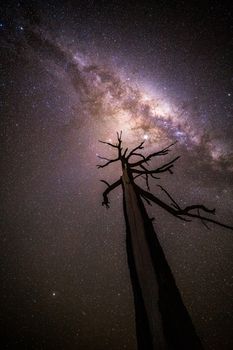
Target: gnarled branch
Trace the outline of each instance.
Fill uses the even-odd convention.
[[[175,208],[169,205],[162,201],[151,193],[142,189],[139,186],[135,185],[138,192],[145,200],[146,197],[146,199],[155,203],[168,212],[174,216],[182,220],[187,221],[192,221],[186,218],[196,218],[202,221],[202,223],[210,222],[229,229],[233,230],[233,227],[229,225],[224,224],[218,221],[200,214],[200,210],[201,210],[210,214],[214,215],[215,213],[215,209],[210,209],[206,207],[203,205],[194,205],[188,206],[183,209],[175,202],[173,202],[177,204],[178,208]],[[196,214],[191,211],[196,210],[197,210],[197,214]],[[169,198],[171,199],[172,198],[169,194]],[[166,190],[167,194],[169,193]]]
[[[103,165],[99,164],[97,166],[98,170],[100,168],[103,168],[114,162],[118,161],[120,159],[119,157],[115,159],[109,159],[104,157],[98,156],[98,158],[105,160],[106,160],[108,161],[104,164]]]
[[[115,145],[109,142],[101,141],[103,140],[97,140],[101,143],[106,144],[114,148],[118,148],[118,145],[117,144]]]
[[[160,188],[161,188],[162,191],[166,193],[167,196],[171,199],[172,203],[171,203],[175,208],[179,210],[181,209],[179,205],[178,204],[168,192],[168,191],[164,189],[161,185],[156,185]]]
[[[140,144],[130,151],[130,152],[126,159],[129,160],[130,157],[134,155],[138,155],[137,153],[135,154],[135,151],[139,149],[143,149],[144,148],[143,143],[144,145],[145,141],[142,141]]]
[[[104,183],[108,186],[106,190],[103,193],[103,200],[102,205],[104,206],[105,204],[106,208],[109,208],[109,203],[108,194],[113,190],[119,186],[122,182],[121,178],[115,182],[114,183],[110,185],[107,181],[103,180],[99,180]]]
[[[111,160],[109,159],[104,157],[98,156],[101,160],[102,159],[109,161],[106,164],[102,165],[97,165],[98,168],[102,168],[112,163],[121,159],[122,157],[122,146],[121,148],[122,141],[121,136],[122,138],[122,132],[121,130],[119,134],[117,131],[117,137],[118,143],[116,144],[112,144],[112,143],[99,140],[100,143],[106,144],[114,148],[118,149],[118,158],[114,159],[115,160]],[[126,149],[124,153],[124,157],[126,155],[127,149]]]
[[[159,151],[152,153],[145,157],[144,155],[137,153],[136,154],[133,149],[133,153],[131,155],[129,154],[128,158],[129,160],[129,156],[135,155],[136,156],[141,156],[143,159],[139,161],[133,163],[129,163],[130,168],[131,167],[135,167],[139,166],[144,163],[149,163],[147,162],[151,160],[151,158],[158,156],[163,156],[168,154],[169,151],[170,153],[170,148],[175,144],[178,142],[176,141],[171,144],[163,149]]]
[[[177,210],[167,204],[151,193],[147,191],[146,191],[135,184],[136,188],[136,189],[138,192],[144,199],[147,198],[147,200],[151,201],[158,205],[162,208],[164,209],[174,216],[179,218],[180,220],[187,221],[191,221],[189,220],[184,218],[177,215]]]
[[[173,168],[174,164],[174,162],[180,158],[180,155],[169,162],[156,169],[150,170],[145,167],[141,164],[140,165],[140,166],[143,170],[136,169],[132,169],[132,173],[138,174],[140,175],[138,176],[147,174],[154,178],[155,178],[159,179],[155,176],[155,174],[159,174],[167,171],[171,174],[173,174],[173,172],[171,169]]]
[[[174,164],[180,157],[180,155],[156,169],[149,170],[145,165],[152,157],[166,155],[170,150],[170,149],[176,142],[171,144],[160,151],[150,154],[147,157],[136,151],[144,148],[144,141],[142,142],[136,147],[129,152],[128,156],[126,156],[128,149],[125,149],[122,155],[122,130],[119,134],[117,131],[117,137],[118,143],[115,145],[109,142],[99,141],[102,143],[109,145],[114,148],[118,149],[118,157],[114,159],[105,158],[105,157],[98,156],[101,160],[106,160],[106,163],[102,165],[97,165],[98,168],[103,168],[112,163],[117,161],[121,161],[123,166],[127,165],[132,178],[135,189],[146,202],[151,205],[151,201],[155,203],[175,217],[185,221],[191,221],[192,218],[198,218],[208,229],[207,223],[209,222],[233,230],[232,226],[224,224],[202,214],[204,212],[213,215],[215,214],[215,209],[210,209],[202,205],[190,205],[182,209],[178,203],[173,198],[162,186],[159,186],[171,201],[170,206],[151,193],[139,187],[134,181],[138,177],[142,176],[146,182],[147,188],[150,192],[149,181],[149,176],[156,179],[160,179],[156,175],[161,173],[168,172],[173,175],[172,167],[173,169]],[[106,180],[100,180],[107,185],[107,189],[103,193],[103,200],[102,205],[105,205],[108,209],[109,205],[108,194],[122,183],[121,179],[110,185]],[[130,164],[128,161],[132,156],[136,156],[141,157],[141,160]]]

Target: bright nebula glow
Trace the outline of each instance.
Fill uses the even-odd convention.
[[[86,128],[92,135],[92,140],[96,139],[115,140],[116,131],[123,130],[124,140],[128,147],[145,139],[147,147],[158,145],[160,147],[177,140],[179,147],[183,147],[183,151],[189,150],[197,151],[202,150],[203,160],[219,169],[223,166],[225,170],[232,171],[232,164],[233,156],[230,145],[213,131],[195,109],[195,105],[185,103],[169,98],[167,91],[164,87],[159,90],[158,86],[154,87],[151,83],[147,84],[143,81],[138,81],[121,71],[116,63],[107,63],[91,54],[85,55],[79,50],[70,48],[64,38],[55,42],[48,34],[35,27],[32,35],[37,38],[39,46],[50,52],[50,57],[44,56],[37,57],[44,65],[57,83],[66,92],[69,103],[75,111],[72,121],[78,128]],[[35,48],[28,45],[26,53],[31,57],[35,58]]]

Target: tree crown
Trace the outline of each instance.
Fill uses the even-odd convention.
[[[194,218],[201,220],[204,226],[209,229],[208,223],[213,223],[226,228],[233,230],[232,226],[224,224],[206,215],[215,215],[215,209],[210,209],[201,204],[190,205],[183,208],[179,205],[167,190],[160,185],[157,185],[163,193],[165,193],[170,202],[169,205],[150,192],[149,178],[156,179],[160,179],[159,175],[166,172],[173,174],[174,163],[181,157],[178,156],[157,168],[153,169],[148,168],[150,160],[156,157],[165,156],[170,152],[172,147],[176,144],[176,141],[159,151],[150,154],[146,156],[141,153],[141,150],[144,149],[144,141],[130,151],[128,148],[123,149],[122,144],[122,130],[119,134],[117,131],[117,143],[115,144],[99,140],[102,143],[116,149],[118,154],[116,158],[112,159],[100,156],[98,156],[101,160],[105,160],[106,164],[98,164],[97,168],[103,168],[115,162],[120,161],[122,165],[122,169],[127,171],[131,184],[134,188],[137,194],[147,202],[147,204],[152,205],[151,202],[156,204],[177,218],[184,221],[189,222]],[[111,191],[123,184],[122,177],[112,184],[110,184],[104,180],[100,180],[108,186],[103,193],[103,201],[101,204],[109,208],[109,200],[108,196]],[[135,183],[135,179],[141,177],[146,181],[147,190],[143,189]]]

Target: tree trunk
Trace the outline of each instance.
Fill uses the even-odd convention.
[[[152,223],[149,218],[142,200],[133,182],[128,173],[127,167],[123,168],[122,184],[124,197],[123,198],[124,211],[127,233],[126,239],[127,245],[128,261],[134,296],[138,349],[175,350],[187,349],[192,350],[202,349],[202,346],[197,336],[191,320],[182,300],[171,271],[157,237]]]

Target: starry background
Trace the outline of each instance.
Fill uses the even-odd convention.
[[[88,349],[99,350],[136,349],[134,310],[125,246],[125,229],[122,210],[122,194],[120,189],[111,194],[111,208],[107,210],[101,206],[101,195],[105,187],[100,179],[113,181],[120,177],[120,166],[113,165],[101,170],[97,169],[98,155],[114,156],[111,150],[99,143],[98,139],[114,141],[116,131],[123,130],[123,143],[131,147],[145,139],[145,154],[177,140],[171,156],[182,155],[176,165],[174,175],[164,175],[160,182],[182,205],[201,203],[217,209],[218,220],[232,224],[233,123],[232,14],[229,3],[222,1],[178,1],[63,1],[6,1],[1,3],[0,25],[1,57],[0,65],[1,153],[1,233],[0,237],[1,311],[2,349]],[[200,222],[182,223],[154,206],[148,210],[155,218],[155,227],[183,297],[205,349],[232,349],[233,303],[233,247],[232,232],[212,225],[208,231]],[[152,191],[165,200],[156,183],[151,184]]]

